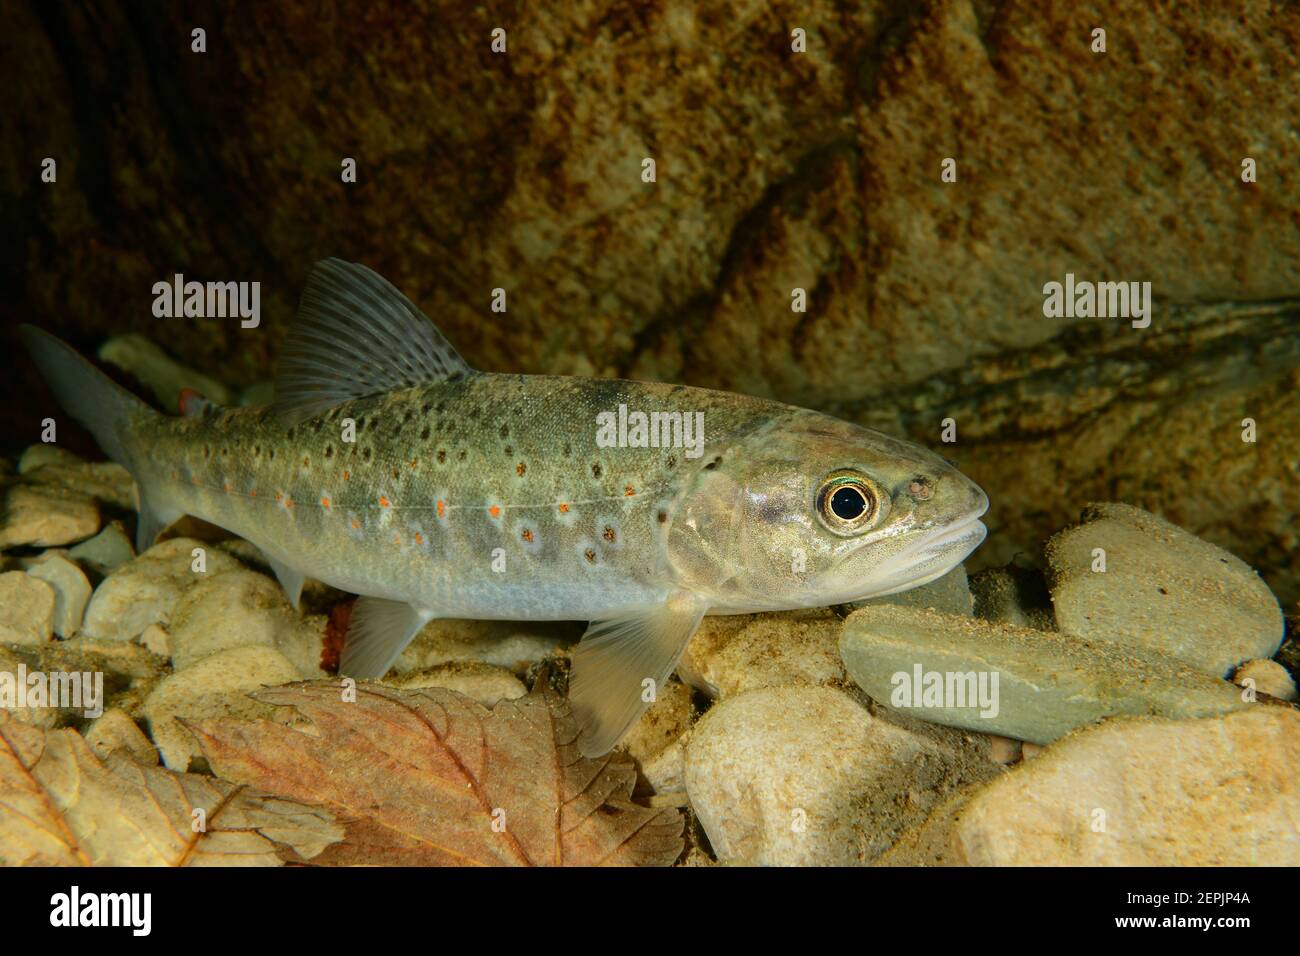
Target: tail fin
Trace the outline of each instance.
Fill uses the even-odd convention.
[[[19,330],[25,344],[62,406],[91,433],[108,456],[129,469],[134,466],[124,441],[124,426],[127,420],[142,414],[156,414],[149,406],[113,381],[60,339],[31,325],[22,325]]]
[[[63,407],[94,436],[105,453],[132,472],[136,479],[139,501],[139,515],[137,523],[137,551],[142,552],[152,545],[159,531],[181,515],[143,485],[138,469],[139,463],[128,449],[126,437],[128,421],[158,414],[140,399],[118,385],[57,337],[29,325],[22,325],[19,330],[26,346]]]

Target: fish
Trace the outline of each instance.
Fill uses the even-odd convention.
[[[260,548],[296,609],[306,576],[357,596],[345,639],[339,674],[359,679],[381,679],[420,629],[433,618],[589,622],[571,660],[569,696],[582,755],[597,758],[613,748],[659,692],[706,614],[741,614],[839,605],[907,590],[938,579],[966,558],[984,539],[988,498],[956,465],[927,448],[819,412],[763,398],[677,384],[585,377],[494,373],[472,369],[421,310],[388,281],[362,264],[329,258],[313,265],[277,367],[271,404],[227,408],[199,398],[185,402],[181,416],[163,415],[117,384],[60,339],[30,324],[21,328],[25,344],[61,404],[135,480],[139,503],[138,546],[145,550],[165,526],[187,514],[216,525]]]

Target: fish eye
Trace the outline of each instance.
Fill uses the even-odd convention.
[[[851,471],[841,471],[828,476],[822,483],[818,491],[816,509],[821,522],[832,532],[845,536],[858,533],[874,525],[884,511],[886,499],[879,493],[872,481],[861,474]]]

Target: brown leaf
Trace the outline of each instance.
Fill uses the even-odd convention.
[[[343,836],[343,831],[327,811],[258,792],[223,780],[142,766],[117,753],[102,762],[74,730],[47,731],[16,721],[0,710],[0,864],[148,866],[239,865],[277,866],[287,859],[310,859]],[[196,808],[205,811],[204,832],[192,832]]]
[[[457,693],[439,688],[404,690],[373,684],[358,685],[355,702],[344,702],[341,684],[322,681],[262,689],[252,695],[267,703],[292,707],[311,723],[291,726],[268,720],[209,719],[191,725],[214,771],[224,777],[332,809],[346,824],[346,839],[313,862],[340,864],[481,865],[670,865],[682,851],[682,817],[675,808],[649,809],[630,800],[636,772],[626,758],[585,759],[576,748],[577,729],[564,699],[547,689],[487,708]]]

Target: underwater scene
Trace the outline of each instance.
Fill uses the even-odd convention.
[[[1279,867],[1300,864],[1300,8],[1277,2],[582,0],[531,3],[100,2],[11,3],[5,16],[0,334],[0,861],[9,866]],[[74,886],[49,914],[52,925],[98,926],[106,911]],[[1097,914],[1152,913],[1144,896]],[[1238,912],[1185,900],[1194,919]]]

